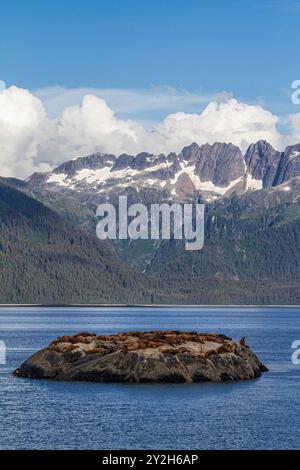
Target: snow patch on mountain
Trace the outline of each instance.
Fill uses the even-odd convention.
[[[59,174],[53,173],[51,174],[50,174],[46,182],[47,183],[51,184],[52,183],[56,184],[60,186],[69,186],[69,182],[65,181],[68,177],[68,175],[64,174]]]
[[[186,174],[190,179],[194,185],[196,190],[200,191],[209,192],[213,192],[218,194],[223,195],[232,188],[244,178],[240,177],[230,182],[230,184],[224,187],[221,187],[216,185],[210,181],[201,181],[198,175],[195,174],[195,166],[188,163],[181,164],[181,169],[177,172],[174,178],[170,180],[171,185],[175,185],[181,175]]]
[[[292,153],[288,158],[289,160],[293,160],[293,159],[298,157],[300,154],[300,152],[298,151],[293,151]]]
[[[246,190],[261,190],[263,187],[263,182],[261,179],[257,179],[253,178],[251,174],[247,173],[246,180]]]
[[[163,181],[159,178],[153,178],[153,172],[163,169],[168,169],[168,165],[162,164],[151,166],[143,170],[136,170],[129,167],[119,170],[112,171],[112,164],[108,166],[94,170],[88,168],[84,168],[76,172],[76,174],[70,177],[70,176],[64,173],[53,173],[49,174],[46,184],[57,184],[61,186],[69,187],[71,189],[75,189],[82,183],[90,185],[96,184],[98,185],[103,184],[103,185],[109,182],[114,183],[119,186],[124,182],[128,185],[134,181],[139,181],[145,186],[159,186],[161,187],[166,185],[166,181]]]

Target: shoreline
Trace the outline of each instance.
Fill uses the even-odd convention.
[[[177,308],[190,309],[214,309],[218,308],[227,309],[233,308],[235,309],[239,308],[250,309],[271,309],[278,308],[299,309],[300,305],[273,304],[266,304],[268,305],[260,304],[247,305],[241,304],[181,304],[111,304],[0,304],[0,309],[5,308],[80,308],[104,308],[116,308],[147,309],[151,308],[156,309],[156,308],[163,309]]]

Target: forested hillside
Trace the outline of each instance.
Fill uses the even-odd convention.
[[[186,252],[182,243],[173,241],[160,243],[154,252],[146,274],[136,270],[120,260],[108,242],[100,242],[97,238],[56,212],[2,180],[0,184],[0,303],[31,303],[62,304],[66,303],[197,304],[294,304],[300,303],[300,185],[298,181],[291,182],[289,191],[268,190],[248,193],[241,197],[232,196],[207,207],[205,245],[201,252]],[[9,183],[16,185],[16,180]],[[67,211],[68,204],[66,200],[65,205]]]
[[[145,282],[144,276],[121,262],[119,260],[108,243],[102,242],[82,231],[39,202],[11,187],[0,182],[0,303],[55,303],[114,302],[118,303],[135,302],[147,302],[151,300],[151,286]]]
[[[207,207],[205,219],[205,242],[202,250],[187,253],[182,243],[175,241],[161,244],[148,267],[148,273],[160,277],[164,282],[182,280],[182,287],[199,286],[200,291],[204,286],[202,299],[204,303],[219,303],[220,298],[225,303],[259,303],[268,304],[300,302],[300,182],[296,179],[289,183],[288,192],[284,188],[250,192],[241,196],[234,195],[229,198],[225,198]],[[194,295],[191,291],[190,298]]]

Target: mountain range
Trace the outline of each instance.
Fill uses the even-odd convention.
[[[178,154],[172,153],[155,155],[144,152],[135,156],[124,154],[118,156],[98,153],[84,157],[78,157],[64,163],[49,173],[34,173],[26,182],[34,189],[42,187],[50,191],[70,191],[74,194],[78,193],[79,200],[88,199],[89,194],[98,199],[111,197],[112,193],[128,191],[129,189],[139,192],[147,190],[154,190],[159,193],[162,198],[182,201],[194,197],[195,193],[201,194],[206,203],[235,192],[240,194],[252,189],[260,189],[277,186],[291,179],[300,175],[300,144],[287,147],[284,152],[277,151],[264,140],[250,145],[244,156],[239,148],[232,144],[218,143],[211,145],[207,144],[200,146],[194,143],[184,149]]]
[[[24,181],[9,178],[3,179],[0,188],[2,223],[7,239],[18,243],[8,253],[18,252],[12,256],[11,266],[19,266],[22,258],[23,271],[14,270],[7,282],[3,277],[0,285],[6,285],[4,301],[61,302],[200,303],[223,304],[229,303],[252,304],[299,303],[300,296],[300,144],[288,147],[281,153],[265,141],[260,141],[249,146],[244,156],[239,148],[231,144],[220,143],[200,145],[194,143],[177,153],[155,155],[144,152],[135,156],[124,154],[118,156],[100,153],[71,159],[48,173],[36,173]],[[130,202],[157,203],[166,202],[205,202],[205,247],[199,252],[185,252],[183,243],[177,240],[163,241],[148,240],[101,242],[95,238],[95,209],[100,202],[107,201],[117,204],[117,197],[126,193]],[[10,201],[25,199],[32,211],[41,211],[46,215],[28,223],[29,211],[25,214],[2,197],[10,191]],[[33,247],[30,240],[39,237],[43,240],[51,232],[58,243],[44,247],[53,264],[43,273],[45,255],[41,247]],[[26,271],[26,266],[30,266],[32,293],[24,295],[28,284],[23,276],[20,293],[15,295],[18,276]],[[67,282],[60,270],[77,273],[74,292],[63,287]],[[34,276],[35,269],[28,257],[28,250],[42,272],[43,289],[36,288],[40,279]],[[6,224],[11,210],[12,220],[20,221],[20,226]],[[75,245],[69,245],[70,233],[78,234]],[[45,296],[46,286],[51,286],[51,294]],[[101,251],[101,263],[97,262],[99,255],[97,250]],[[82,254],[83,238],[87,244]],[[96,287],[100,283],[103,287],[100,293]],[[16,211],[22,215],[16,219]]]

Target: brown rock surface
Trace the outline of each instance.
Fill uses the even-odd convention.
[[[240,344],[223,335],[192,332],[164,331],[153,331],[149,332],[134,332],[120,333],[108,336],[98,336],[93,333],[80,333],[74,336],[63,336],[53,341],[45,348],[33,355],[20,366],[13,374],[24,377],[63,380],[107,382],[144,383],[188,383],[210,381],[215,382],[253,379],[262,375],[260,374],[268,370],[246,344]]]

